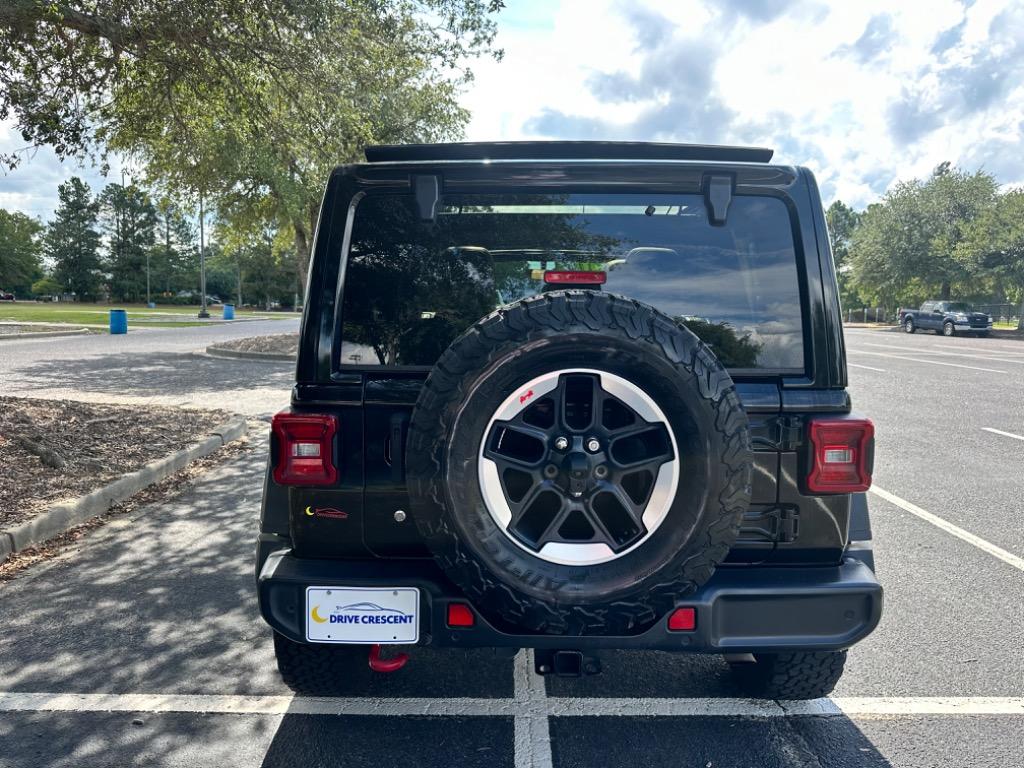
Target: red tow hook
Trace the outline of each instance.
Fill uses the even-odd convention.
[[[382,646],[379,644],[375,644],[370,647],[368,662],[370,669],[376,672],[383,673],[391,673],[400,670],[409,661],[409,655],[406,653],[401,653],[391,659],[381,659],[381,652]]]

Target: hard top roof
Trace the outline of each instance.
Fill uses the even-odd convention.
[[[371,163],[396,162],[513,160],[675,160],[768,163],[774,155],[771,148],[669,143],[612,141],[514,141],[510,142],[461,142],[428,144],[372,145],[365,148],[366,160]]]

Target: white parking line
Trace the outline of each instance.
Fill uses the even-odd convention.
[[[894,345],[876,344],[868,342],[859,342],[866,346],[881,349],[885,349],[909,351],[919,354],[959,357],[972,359],[996,361],[1002,363],[1016,364],[1024,365],[1024,359],[1007,359],[1008,353],[999,356],[987,355],[982,355],[960,352],[955,352],[930,348],[911,347]]]
[[[910,357],[906,356],[861,350],[855,350],[851,349],[847,351],[857,354],[871,355],[937,365],[951,367],[974,370],[978,371],[1005,374],[1005,371],[967,365]]]
[[[553,762],[548,721],[546,716],[535,713],[534,710],[542,710],[546,699],[546,686],[543,678],[535,674],[533,651],[528,649],[521,649],[516,655],[513,666],[514,682],[514,703],[528,710],[522,714],[517,711],[514,718],[514,768],[552,768]]]
[[[1024,697],[841,697],[802,701],[781,701],[734,698],[512,698],[311,698],[284,696],[139,694],[79,694],[0,692],[0,712],[118,712],[265,715],[456,716],[508,716],[532,718],[546,725],[546,717],[615,716],[698,717],[750,717],[831,716],[884,717],[904,715],[1024,715]],[[546,765],[540,762],[521,762],[517,749],[516,765]],[[546,764],[551,766],[549,742]]]
[[[878,372],[886,372],[885,369],[864,365],[862,364],[848,363],[848,366],[851,367],[865,369]]]
[[[1003,431],[995,428],[984,427],[980,429],[988,432],[1015,439],[1019,440],[1024,441],[1024,436],[1008,432]]]
[[[984,551],[1021,571],[1024,571],[1024,558],[1019,557],[933,514],[877,486],[872,486],[870,492],[964,541]]]

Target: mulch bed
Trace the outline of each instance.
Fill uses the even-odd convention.
[[[215,345],[214,349],[221,350],[277,354],[293,356],[297,356],[298,338],[298,333],[289,333],[243,338]]]
[[[75,499],[151,462],[196,442],[230,418],[225,411],[108,405],[71,401],[0,397],[0,523],[0,528],[7,528],[27,520],[58,502]]]

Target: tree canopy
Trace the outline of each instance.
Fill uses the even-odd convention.
[[[20,212],[9,212],[0,208],[0,290],[12,292],[20,296],[26,295],[32,292],[32,284],[42,276],[41,244],[40,235],[43,228],[39,221]]]
[[[9,0],[0,7],[0,117],[13,117],[28,145],[49,144],[60,156],[104,156],[112,148],[134,157],[172,195],[189,198],[203,193],[223,217],[260,229],[268,224],[288,230],[294,243],[295,274],[304,274],[322,186],[332,165],[353,160],[367,143],[443,139],[458,136],[468,116],[456,101],[460,87],[471,76],[466,64],[473,56],[491,51],[500,0],[291,0],[287,2],[207,0]],[[9,166],[18,164],[18,153],[0,158]]]
[[[53,262],[53,276],[63,287],[64,291],[74,294],[79,300],[93,300],[99,293],[103,279],[100,257],[100,235],[97,228],[100,203],[93,197],[87,184],[77,177],[73,177],[58,188],[59,201],[54,220],[49,223],[44,240],[46,254]]]
[[[958,248],[972,223],[996,203],[997,184],[993,176],[983,171],[968,173],[944,163],[927,179],[898,183],[884,195],[880,203],[869,205],[849,238],[849,256],[854,287],[863,299],[892,306],[913,303],[927,297],[949,299],[954,291],[970,288],[973,277],[972,265],[963,259]]]

